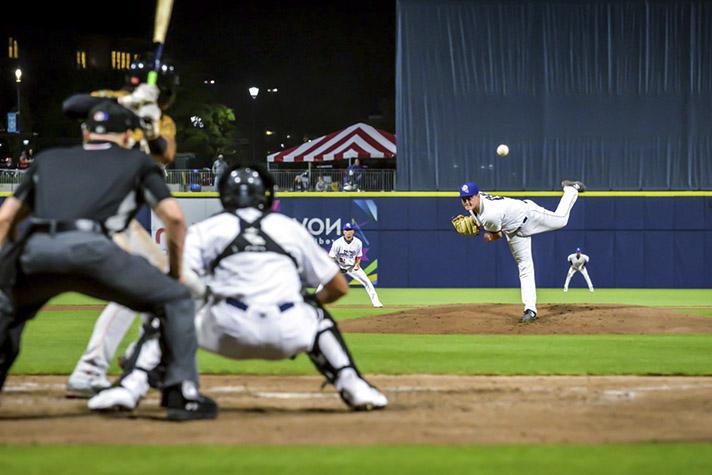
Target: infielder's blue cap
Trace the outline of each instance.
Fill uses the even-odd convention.
[[[578,248],[577,246],[576,251],[577,252],[581,252],[581,248]]]
[[[348,222],[343,225],[343,230],[352,230],[354,229],[352,224],[349,222]]]
[[[479,188],[475,183],[471,182],[465,182],[460,188],[460,197],[462,198],[477,195],[479,192]]]

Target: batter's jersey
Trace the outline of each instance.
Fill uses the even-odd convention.
[[[342,236],[333,242],[329,255],[333,260],[335,258],[340,268],[349,270],[354,266],[356,258],[363,256],[362,249],[362,241],[354,236],[349,242]]]
[[[571,266],[576,270],[580,270],[585,267],[585,266],[589,261],[589,257],[582,253],[577,257],[576,253],[574,253],[569,255],[567,259]]]
[[[111,233],[124,230],[144,202],[153,208],[162,200],[171,196],[160,168],[142,151],[126,149],[111,142],[95,141],[76,147],[51,149],[39,154],[13,195],[25,203],[32,211],[33,217],[66,221],[81,219],[88,219],[102,222]]]
[[[224,212],[211,217],[190,227],[186,238],[183,264],[201,276],[216,296],[236,298],[248,305],[259,304],[274,304],[303,301],[301,293],[303,287],[315,287],[328,283],[340,270],[303,226],[293,219],[278,213],[270,213],[260,221],[260,228],[298,262],[298,269],[289,257],[275,252],[239,252],[222,259],[213,274],[209,273],[211,263],[234,239],[240,230],[239,219],[232,213]],[[237,215],[249,223],[253,222],[264,213],[254,208],[237,209]]]
[[[479,212],[475,213],[483,228],[487,231],[496,233],[501,231],[506,234],[514,234],[522,225],[526,216],[527,205],[524,201],[520,200],[480,193],[480,203]]]

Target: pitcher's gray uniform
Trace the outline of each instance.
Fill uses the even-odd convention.
[[[594,289],[586,267],[589,261],[589,256],[582,253],[580,248],[577,248],[575,253],[571,254],[567,257],[567,261],[570,265],[567,274],[563,290],[567,293],[570,281],[572,277],[576,272],[580,272],[583,276],[587,284],[590,291],[593,293]]]
[[[363,248],[362,241],[354,236],[349,242],[343,235],[334,241],[328,255],[336,261],[342,272],[361,283],[365,288],[373,306],[379,308],[383,306],[372,283],[367,275],[360,266],[360,259],[363,255]],[[348,223],[344,226],[344,230],[349,230],[353,229],[352,224]]]
[[[194,225],[189,229],[184,255],[184,266],[201,277],[210,290],[209,301],[198,311],[195,322],[199,347],[233,359],[284,359],[306,352],[317,367],[337,389],[346,403],[356,409],[381,408],[387,405],[386,397],[365,381],[356,368],[335,323],[325,310],[305,301],[302,292],[306,286],[329,285],[334,278],[341,279],[339,269],[303,226],[284,215],[261,211],[251,200],[241,201],[240,207],[225,201],[224,196],[239,185],[251,180],[240,198],[261,192],[250,187],[260,178],[252,168],[234,168],[227,171],[221,183],[221,197],[226,211]],[[90,408],[101,409],[117,406],[133,408],[149,389],[145,370],[151,370],[158,360],[158,344],[140,348],[135,369],[122,379],[120,386],[103,392],[89,401]],[[271,200],[257,202],[260,207],[269,210]],[[272,180],[267,173],[261,170],[262,181]],[[223,182],[233,180],[232,186]],[[270,196],[273,188],[267,186]]]

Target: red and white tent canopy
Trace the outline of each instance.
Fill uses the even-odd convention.
[[[298,146],[272,154],[267,157],[268,162],[298,162],[327,161],[354,158],[396,158],[396,144],[394,135],[366,124],[358,123],[349,127],[315,139]]]

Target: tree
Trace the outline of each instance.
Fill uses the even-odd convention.
[[[174,117],[177,128],[177,141],[180,152],[192,152],[207,163],[211,163],[212,159],[219,153],[232,156],[236,153],[237,139],[237,133],[235,113],[233,109],[222,104],[211,104],[207,103],[199,104],[182,101],[175,111]]]

